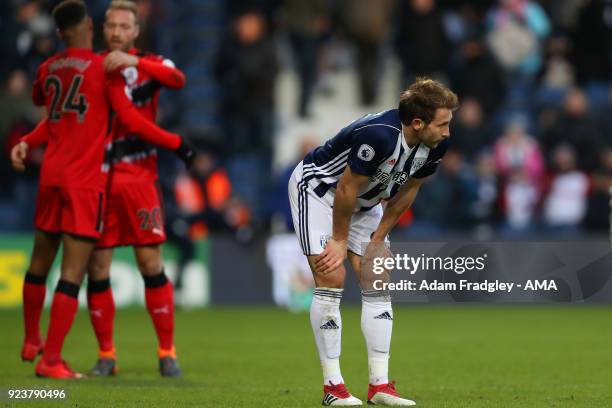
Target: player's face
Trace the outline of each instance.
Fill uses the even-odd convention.
[[[134,46],[134,42],[139,34],[139,28],[134,15],[130,10],[109,10],[106,15],[106,19],[104,25],[104,34],[107,47],[110,51],[120,50],[123,51],[128,51]]]
[[[434,149],[442,141],[450,137],[449,125],[452,118],[452,112],[450,109],[442,108],[437,109],[433,120],[417,133],[418,138],[427,146]]]

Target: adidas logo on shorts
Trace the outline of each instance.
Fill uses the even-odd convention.
[[[386,311],[379,315],[374,317],[374,319],[383,319],[390,320],[392,321],[393,319],[389,312],[387,311]]]
[[[324,329],[322,330],[329,329],[339,329],[339,327],[333,319],[320,326],[320,329]]]

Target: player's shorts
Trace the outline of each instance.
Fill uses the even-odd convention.
[[[97,239],[101,236],[105,204],[105,194],[99,191],[87,189],[40,185],[36,202],[35,227],[40,230],[51,233],[66,233],[88,238]]]
[[[319,255],[323,250],[327,242],[331,239],[333,230],[333,209],[327,202],[315,194],[307,183],[302,181],[302,163],[300,163],[292,173],[288,186],[290,203],[294,227],[304,254],[308,256]],[[383,211],[382,206],[379,204],[366,211],[354,213],[350,221],[347,249],[355,254],[363,256],[366,244],[370,241],[370,236],[377,228],[382,217]]]
[[[162,200],[159,184],[155,181],[144,181],[146,182],[123,183],[115,183],[110,186],[105,210],[103,234],[97,244],[97,248],[110,248],[119,246],[148,245],[156,245],[165,242],[166,238],[164,227]]]

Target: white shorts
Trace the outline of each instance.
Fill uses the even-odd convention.
[[[300,162],[293,172],[288,185],[289,197],[294,227],[303,253],[308,256],[319,255],[332,235],[333,229],[333,221],[332,208],[326,201],[315,194],[307,183],[302,181],[302,162]],[[382,204],[378,205],[366,211],[354,213],[350,222],[348,242],[348,250],[358,255],[363,256],[367,244],[370,240],[371,234],[377,229],[383,213]]]

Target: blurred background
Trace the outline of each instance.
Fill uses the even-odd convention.
[[[138,47],[170,58],[187,75],[187,85],[180,91],[162,91],[158,124],[191,139],[202,153],[189,173],[169,153],[160,151],[160,178],[164,188],[169,244],[165,246],[167,267],[185,307],[219,303],[275,303],[298,311],[309,306],[312,280],[293,233],[286,188],[290,173],[305,153],[363,114],[395,108],[401,91],[416,77],[426,75],[443,81],[459,94],[461,105],[451,124],[451,147],[437,172],[421,190],[412,210],[405,214],[394,234],[393,240],[608,239],[612,164],[612,0],[244,0],[137,0],[142,22]],[[38,64],[61,48],[49,13],[56,1],[8,0],[0,3],[0,143],[5,159],[0,161],[0,279],[0,305],[20,305],[21,276],[27,266],[32,237],[33,212],[42,150],[32,152],[26,174],[14,173],[7,157],[11,147],[45,115],[31,104],[30,89]],[[113,279],[119,305],[142,301],[142,286],[129,249],[121,249],[115,259]],[[97,29],[96,49],[104,50],[101,27],[109,0],[86,0]]]

